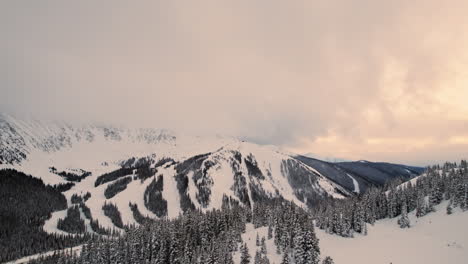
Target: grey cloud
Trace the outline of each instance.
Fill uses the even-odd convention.
[[[418,118],[429,115],[424,107],[446,107],[432,96],[459,65],[466,61],[464,48],[468,42],[463,33],[468,29],[464,12],[468,7],[467,1],[369,1],[228,1],[99,1],[12,1],[0,3],[0,86],[0,110],[19,114],[32,113],[40,116],[74,120],[103,121],[135,125],[162,127],[196,133],[221,133],[237,135],[260,143],[296,146],[303,138],[314,139],[334,133],[358,144],[368,137],[384,137],[396,134],[403,136],[427,135],[427,131],[406,131],[408,122],[403,122],[397,108],[401,106],[417,111],[411,115],[415,123],[422,123]],[[388,63],[395,63],[402,72],[402,98],[385,98],[389,88],[381,82],[387,77]],[[382,119],[379,127],[371,127],[365,117],[370,108],[379,113]],[[435,127],[433,134],[448,136],[452,133]],[[421,126],[432,127],[432,123],[427,119]]]

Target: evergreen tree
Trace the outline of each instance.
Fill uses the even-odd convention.
[[[264,255],[268,254],[267,253],[267,249],[266,244],[265,237],[262,237],[261,242],[261,253]]]
[[[332,258],[328,256],[327,257],[326,256],[322,262],[322,264],[334,264],[334,262]]]
[[[240,264],[249,264],[251,256],[250,256],[248,247],[246,243],[244,243],[244,244],[241,248],[241,259]]]
[[[453,210],[451,202],[447,205],[446,211],[448,215],[452,214],[453,212]]]
[[[290,264],[290,260],[289,255],[287,251],[284,251],[283,256],[282,254],[282,259],[281,264]]]
[[[320,253],[318,247],[318,242],[314,234],[309,230],[304,230],[298,229],[296,231],[296,235],[294,239],[294,259],[296,264],[317,264],[319,261],[319,255]]]
[[[254,263],[257,264],[262,264],[263,261],[261,255],[260,251],[256,251],[255,257],[254,259]]]
[[[271,224],[269,224],[268,227],[268,236],[267,234],[268,240],[272,239],[273,235],[273,229]]]
[[[421,217],[427,214],[427,209],[425,199],[421,192],[418,192],[417,200],[416,215],[417,217]]]
[[[399,219],[398,218],[398,223],[401,229],[402,228],[409,228],[410,226],[410,221],[408,217],[407,210],[407,206],[406,201],[403,201],[403,203],[401,207],[401,215]]]

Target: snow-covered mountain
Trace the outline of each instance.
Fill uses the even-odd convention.
[[[146,218],[175,218],[186,210],[197,209],[204,212],[238,202],[248,208],[276,198],[285,198],[304,208],[312,207],[321,200],[331,197],[341,199],[363,192],[370,186],[380,186],[388,180],[399,178],[415,183],[417,175],[425,176],[420,168],[403,165],[362,161],[332,163],[290,153],[273,146],[264,146],[225,136],[202,137],[182,135],[167,130],[153,129],[134,129],[96,125],[77,126],[61,122],[46,122],[34,120],[22,120],[0,114],[0,168],[11,168],[42,179],[47,184],[56,185],[55,193],[62,191],[66,199],[68,208],[64,210],[66,201],[62,196],[63,205],[40,223],[48,233],[65,234],[86,232],[104,234],[103,228],[114,228],[121,231],[123,225],[143,224]],[[317,229],[323,251],[322,256],[330,255],[338,261],[353,263],[360,260],[349,257],[360,248],[370,248],[385,235],[390,237],[385,246],[401,239],[408,241],[402,249],[412,259],[407,263],[420,263],[420,255],[428,248],[444,254],[455,254],[453,260],[463,259],[467,255],[459,249],[466,245],[458,231],[445,234],[442,214],[448,203],[444,202],[436,207],[436,213],[423,218],[416,218],[414,212],[408,213],[413,227],[408,232],[397,228],[396,218],[382,219],[369,228],[369,237],[356,233],[355,239],[345,238]],[[256,227],[250,222],[242,236],[251,252],[260,250],[255,241],[258,234],[262,237],[268,237],[267,226]],[[279,263],[282,257],[276,250],[273,238],[266,238],[267,256],[272,263]],[[379,253],[367,258],[375,261],[402,261],[406,259],[384,254],[388,246],[378,248]],[[459,209],[454,209],[455,214],[447,217],[451,224],[459,226],[466,218]],[[109,204],[115,206],[121,220],[121,225],[104,209]],[[76,219],[84,222],[84,231],[74,232],[68,229]],[[406,244],[423,243],[427,241],[423,249],[413,252]],[[235,264],[241,259],[239,250],[233,253]],[[443,240],[447,242],[447,247],[440,247],[437,243]],[[73,208],[77,213],[72,217],[70,212]],[[434,239],[428,240],[424,234],[428,234]],[[342,251],[343,246],[350,250]],[[68,224],[63,224],[68,217]]]
[[[33,119],[25,120],[17,119],[5,114],[0,114],[0,164],[20,164],[24,161],[35,159],[34,154],[49,154],[76,148],[76,146],[90,144],[96,145],[108,143],[113,144],[117,143],[121,145],[125,143],[130,146],[143,145],[153,145],[159,143],[175,144],[175,136],[166,130],[148,129],[134,129],[120,128],[111,126],[91,125],[74,126],[63,122],[43,122]]]
[[[115,227],[110,219],[103,214],[102,206],[105,202],[115,204],[120,212],[124,224],[132,224],[137,222],[128,203],[136,204],[141,214],[152,217],[175,216],[186,210],[196,208],[207,210],[220,207],[224,198],[228,197],[250,207],[256,202],[277,197],[282,197],[304,206],[311,206],[318,200],[327,197],[343,198],[352,194],[313,168],[272,146],[262,146],[229,137],[204,137],[182,136],[166,130],[146,129],[132,129],[93,125],[76,126],[61,122],[43,122],[35,120],[21,120],[5,115],[0,115],[0,168],[12,168],[40,178],[47,184],[69,184],[74,186],[64,192],[71,207],[73,195],[83,195],[88,192],[92,195],[84,204],[89,207],[93,217],[104,227]],[[45,225],[46,230],[60,232],[56,228],[58,219],[64,218],[66,211],[55,212]]]

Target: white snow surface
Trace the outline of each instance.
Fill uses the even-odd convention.
[[[172,218],[176,217],[181,213],[180,204],[180,199],[178,193],[177,184],[175,178],[175,170],[173,166],[168,168],[163,172],[159,174],[163,174],[163,193],[162,195],[164,199],[166,199],[167,203],[168,217]]]
[[[402,229],[398,226],[396,218],[377,221],[374,226],[368,225],[368,236],[362,236],[358,234],[353,238],[345,238],[327,233],[320,229],[316,228],[317,235],[320,240],[321,256],[331,256],[337,264],[373,264],[377,263],[412,264],[440,264],[444,263],[457,264],[468,264],[468,230],[466,226],[468,222],[468,212],[462,212],[458,209],[451,215],[446,214],[447,201],[436,207],[437,211],[420,218],[415,217],[415,212],[409,214],[412,227],[408,229]]]
[[[368,225],[368,236],[363,236],[356,233],[354,238],[346,238],[329,234],[315,227],[316,234],[319,239],[322,259],[330,255],[336,264],[390,264],[440,264],[444,263],[457,264],[468,264],[468,229],[466,225],[468,221],[468,212],[462,212],[459,208],[454,209],[454,213],[450,215],[446,214],[447,201],[435,207],[437,211],[420,218],[415,217],[414,212],[409,214],[411,227],[407,229],[401,229],[397,223],[398,218],[379,220],[374,226]],[[252,263],[256,251],[260,249],[255,243],[257,235],[267,238],[267,226],[255,229],[252,224],[247,224],[246,231],[242,236],[243,241],[247,243]],[[276,247],[272,239],[266,240],[267,250],[267,255],[271,263],[281,264],[281,255],[276,254]],[[240,263],[240,252],[234,252],[234,263]]]
[[[255,254],[258,249],[258,252],[261,248],[260,246],[256,246],[256,239],[257,233],[261,242],[262,237],[265,237],[267,249],[267,256],[271,264],[280,264],[282,256],[276,253],[276,247],[274,243],[274,238],[268,240],[268,227],[262,227],[255,229],[253,224],[246,224],[246,232],[242,235],[242,239],[244,243],[246,243],[249,249],[249,253],[251,257],[251,263],[254,263]],[[239,250],[233,253],[233,259],[235,263],[240,263],[240,250]],[[240,244],[238,248],[240,249]]]
[[[59,219],[63,219],[65,218],[67,214],[67,210],[66,209],[64,210],[53,212],[51,218],[45,221],[43,228],[44,230],[45,231],[49,233],[54,233],[62,235],[66,235],[70,233],[68,233],[58,229],[57,226],[58,221]]]

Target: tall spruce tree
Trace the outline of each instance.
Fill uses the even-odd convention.
[[[326,256],[322,262],[322,264],[334,264],[334,262],[332,258],[328,256],[327,257]]]
[[[398,218],[398,223],[401,229],[402,228],[409,228],[410,226],[410,221],[407,212],[407,205],[406,200],[404,200],[402,205],[401,206],[401,215],[399,219]]]
[[[251,256],[250,256],[248,247],[246,243],[244,243],[244,244],[241,248],[241,257],[240,264],[249,264]]]

